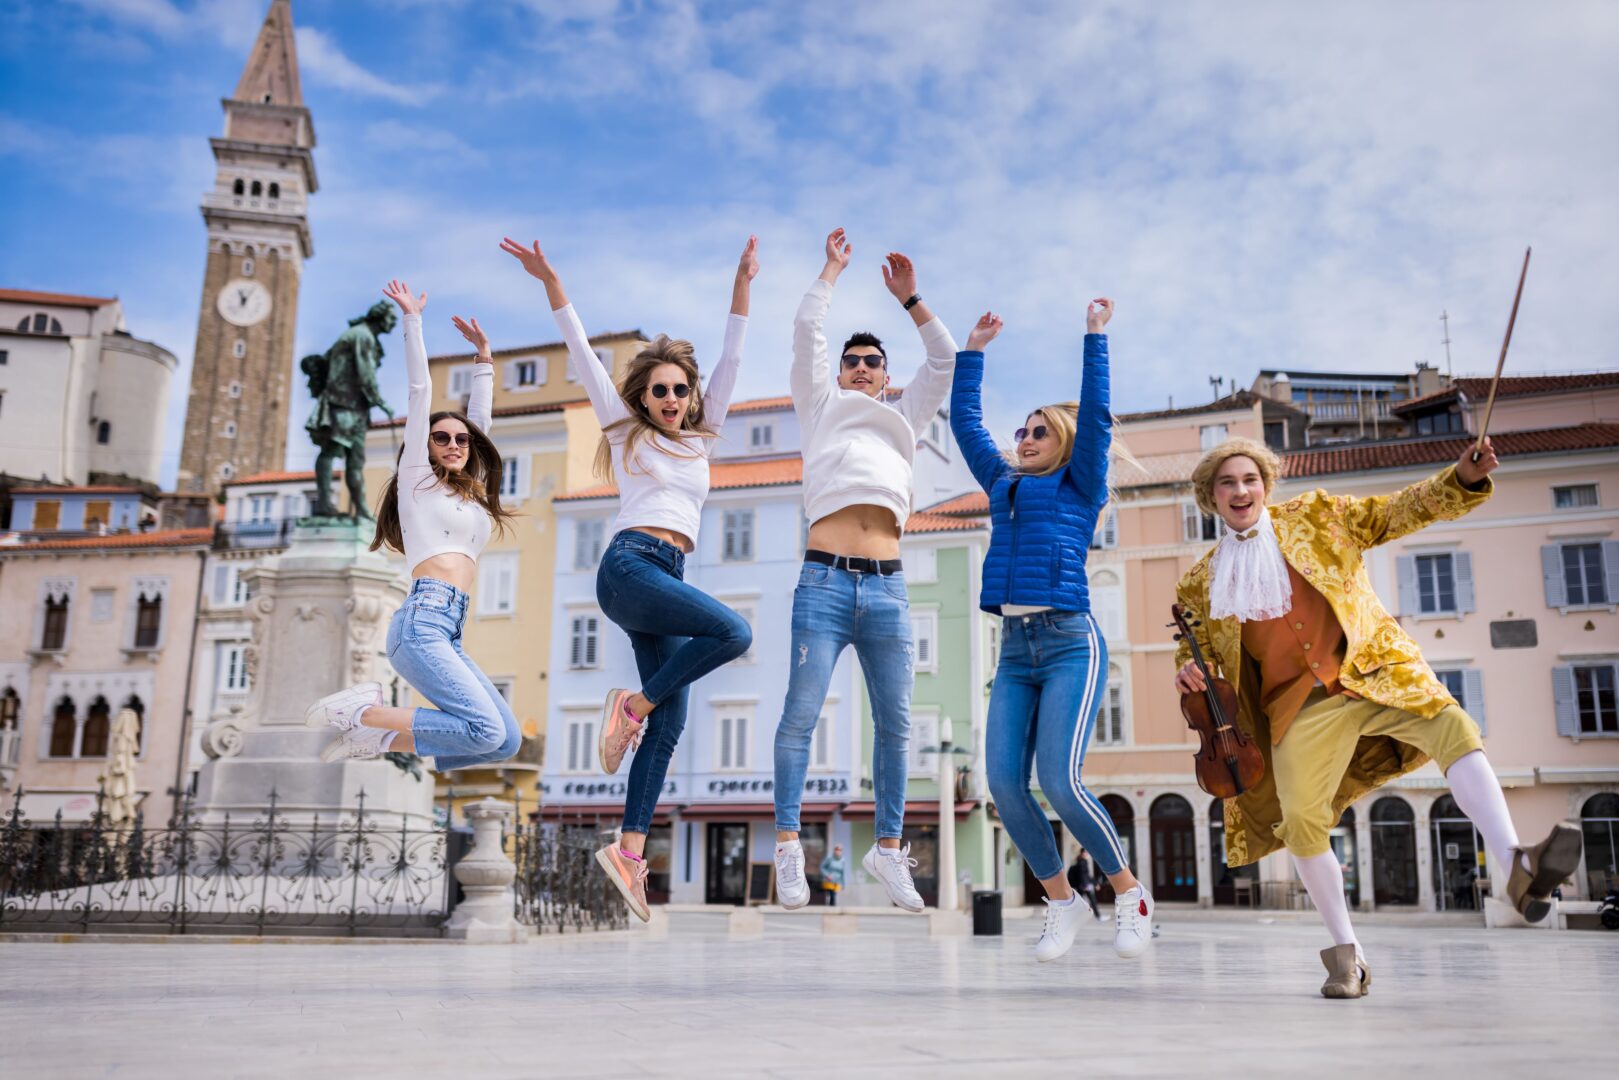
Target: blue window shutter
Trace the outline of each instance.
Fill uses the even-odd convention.
[[[1401,555],[1396,558],[1398,595],[1398,613],[1403,616],[1420,614],[1420,605],[1416,569],[1416,557],[1411,555]]]
[[[1579,733],[1579,721],[1575,685],[1574,671],[1571,665],[1555,666],[1552,671],[1557,732],[1561,736],[1578,738]]]
[[[1454,563],[1456,611],[1459,615],[1469,613],[1477,610],[1471,553],[1457,550],[1454,554]]]
[[[1563,571],[1561,544],[1548,544],[1541,547],[1541,558],[1547,607],[1558,609],[1567,606],[1567,591]]]
[[[1477,724],[1482,735],[1487,733],[1486,715],[1482,682],[1482,670],[1477,668],[1466,668],[1463,673],[1464,695],[1463,707]]]
[[[1619,603],[1619,541],[1603,541],[1601,546],[1603,563],[1603,578],[1605,589],[1605,602],[1609,604]]]

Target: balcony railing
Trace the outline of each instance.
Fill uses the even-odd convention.
[[[1329,421],[1386,420],[1391,417],[1391,406],[1396,403],[1384,399],[1357,402],[1353,401],[1341,402],[1307,402],[1302,405],[1314,421]]]
[[[215,548],[271,548],[288,546],[297,518],[279,518],[262,521],[219,522],[215,527]]]

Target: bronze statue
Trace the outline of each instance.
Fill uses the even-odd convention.
[[[383,399],[375,377],[384,352],[379,336],[395,329],[396,315],[393,306],[379,301],[363,316],[351,319],[349,327],[325,353],[305,356],[300,365],[317,404],[305,425],[310,438],[319,449],[316,463],[317,501],[312,514],[314,518],[339,518],[332,491],[332,462],[342,457],[351,508],[350,520],[372,519],[364,491],[365,439],[372,408],[379,408],[391,418],[395,415]]]

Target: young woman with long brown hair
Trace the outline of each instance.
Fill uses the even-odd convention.
[[[305,715],[310,727],[333,726],[341,735],[323,754],[323,761],[374,757],[391,750],[433,757],[435,770],[444,771],[507,760],[520,748],[521,732],[506,700],[462,649],[461,639],[478,557],[494,530],[503,531],[512,515],[500,503],[502,460],[487,432],[491,417],[493,366],[488,340],[477,321],[452,320],[479,354],[466,413],[431,411],[432,387],[421,322],[427,295],[413,296],[405,282],[394,280],[383,291],[402,310],[409,395],[404,435],[396,472],[381,491],[372,551],[384,545],[404,554],[413,579],[409,595],[390,623],[386,646],[391,665],[423,697],[438,707],[402,708],[384,706],[381,685],[371,681],[318,700]]]
[[[690,343],[661,335],[633,359],[619,386],[595,353],[555,271],[537,242],[529,248],[508,238],[501,245],[544,287],[576,372],[604,429],[596,467],[616,480],[621,508],[598,570],[597,595],[602,612],[629,636],[639,672],[641,690],[615,689],[607,694],[597,747],[604,773],[616,774],[627,751],[647,741],[631,762],[620,840],[606,846],[595,856],[637,918],[647,920],[645,842],[671,757],[685,723],[688,685],[748,651],[752,630],[738,613],[682,580],[686,556],[695,546],[702,509],[710,488],[709,457],[728,410],[742,356],[752,278],[758,273],[757,239],[750,236],[735,272],[730,313],[719,358],[703,386]]]

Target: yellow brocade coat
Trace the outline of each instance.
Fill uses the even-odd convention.
[[[1430,718],[1455,701],[1423,659],[1417,645],[1379,602],[1364,564],[1363,552],[1439,521],[1457,519],[1485,501],[1494,490],[1490,480],[1477,492],[1464,489],[1453,466],[1392,495],[1363,498],[1312,491],[1269,509],[1283,557],[1328,600],[1345,634],[1345,653],[1339,680],[1344,688],[1368,700]],[[1257,666],[1243,653],[1239,619],[1208,619],[1212,550],[1182,577],[1177,598],[1193,620],[1202,622],[1195,632],[1206,663],[1238,688],[1240,728],[1261,748],[1266,764],[1266,774],[1257,786],[1224,804],[1227,864],[1246,865],[1283,846],[1273,830],[1282,818],[1273,775],[1270,724],[1260,707]],[[1386,736],[1362,737],[1332,802],[1335,816],[1365,793],[1424,764],[1429,758],[1412,746]],[[1192,659],[1190,645],[1182,640],[1176,654],[1177,669]]]

